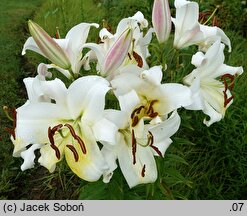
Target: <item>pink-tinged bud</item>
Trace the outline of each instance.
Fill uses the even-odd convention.
[[[34,22],[30,20],[28,22],[29,31],[37,45],[44,55],[53,63],[59,67],[63,68],[64,69],[70,69],[71,65],[70,61],[67,55],[64,51],[54,40],[54,39],[49,36],[46,31],[42,29],[39,25]]]
[[[164,42],[168,39],[171,31],[171,16],[170,12],[169,1],[167,0],[154,0],[154,2],[152,14],[152,21],[155,32],[159,43],[163,43]]]
[[[104,71],[105,75],[107,75],[117,69],[124,61],[128,53],[132,40],[133,33],[131,28],[127,28],[119,37],[110,49],[107,54],[106,57],[104,64]]]

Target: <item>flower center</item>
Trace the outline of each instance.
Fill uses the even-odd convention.
[[[85,144],[81,137],[78,135],[76,133],[72,125],[71,125],[67,123],[65,124],[59,124],[53,127],[54,128],[49,127],[48,130],[48,136],[50,143],[51,148],[54,149],[55,153],[56,156],[58,160],[61,158],[61,154],[59,149],[55,143],[54,137],[57,132],[60,134],[63,139],[70,135],[71,135],[76,142],[77,143],[78,143],[83,154],[86,154],[87,152]],[[79,159],[79,154],[73,144],[67,144],[66,146],[73,154],[76,163]],[[64,129],[69,129],[69,133],[65,136],[63,135],[62,130]]]
[[[133,112],[131,114],[131,120],[132,122],[131,126],[134,127],[138,124],[140,119],[144,117],[153,118],[154,118],[158,116],[158,112],[155,112],[153,105],[159,101],[157,100],[152,100],[151,102],[147,102],[145,106],[143,105],[140,106],[133,110]]]

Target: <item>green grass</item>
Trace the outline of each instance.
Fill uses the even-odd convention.
[[[1,158],[0,198],[5,199],[134,199],[247,199],[247,107],[247,76],[246,72],[238,78],[233,92],[234,96],[234,104],[228,109],[224,119],[208,128],[201,123],[205,116],[199,111],[193,112],[182,110],[178,111],[182,117],[182,124],[178,133],[171,138],[175,141],[168,149],[165,159],[157,158],[159,177],[155,184],[140,185],[132,189],[129,189],[119,169],[115,173],[110,183],[106,184],[100,181],[93,183],[89,183],[81,180],[71,172],[65,163],[60,163],[54,173],[50,174],[47,170],[38,165],[34,168],[24,172],[20,172],[21,159],[12,157],[12,146],[9,140],[9,135],[3,132],[4,128],[10,124],[1,111]],[[26,100],[25,91],[21,79],[30,75],[34,76],[36,72],[36,67],[43,58],[31,52],[24,59],[20,57],[22,44],[29,34],[24,31],[28,28],[25,19],[33,17],[31,12],[35,10],[41,1],[33,1],[12,1],[2,5],[0,11],[3,17],[0,23],[0,29],[4,32],[0,38],[1,50],[1,85],[3,89],[0,93],[1,106],[18,107]],[[138,10],[142,11],[150,22],[151,16],[151,0],[107,0],[103,1],[97,0],[86,1],[80,0],[50,0],[45,2],[35,15],[34,20],[42,26],[49,34],[54,35],[58,26],[62,37],[66,34],[69,29],[80,22],[95,22],[101,24],[104,18],[114,30],[120,19],[131,16]],[[201,1],[200,11],[213,11],[216,6],[220,5],[217,15],[220,25],[231,39],[233,50],[231,54],[226,54],[226,63],[235,66],[242,66],[246,69],[247,50],[246,31],[246,12],[240,0],[234,2],[229,0],[223,2],[216,0]],[[172,66],[166,77],[169,80],[181,80],[182,74],[192,70],[192,65],[188,64],[185,68],[181,67],[177,73]],[[98,30],[93,30],[90,34],[89,40],[97,42]],[[160,58],[151,59],[149,62],[165,64]],[[152,46],[151,50],[156,56],[159,48]],[[191,48],[182,52],[191,54],[195,49]],[[190,62],[190,57],[184,55],[178,59],[187,58]]]

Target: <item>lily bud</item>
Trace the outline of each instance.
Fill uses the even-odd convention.
[[[46,31],[33,21],[29,20],[28,23],[29,31],[37,45],[45,56],[53,63],[58,66],[64,69],[70,69],[71,65],[70,61],[67,55],[61,47],[55,42],[53,38],[48,35]]]
[[[154,2],[152,14],[152,21],[155,32],[159,43],[163,43],[164,42],[168,39],[171,31],[171,16],[170,12],[169,1],[167,0],[154,0]]]
[[[107,54],[106,57],[104,64],[104,73],[107,74],[108,74],[117,69],[124,61],[128,53],[132,40],[133,33],[131,28],[127,28],[119,37],[110,49]]]

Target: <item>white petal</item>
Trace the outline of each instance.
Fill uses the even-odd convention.
[[[69,56],[70,60],[72,64],[72,69],[74,73],[79,73],[80,67],[79,63],[82,57],[82,53],[83,46],[85,43],[87,39],[89,31],[91,26],[93,26],[97,28],[99,27],[99,25],[95,23],[90,24],[88,23],[80,23],[72,28],[67,34],[65,38],[69,40],[69,45],[67,49],[67,52]]]
[[[155,66],[153,67],[148,70],[143,71],[141,74],[141,78],[149,82],[154,85],[160,85],[162,78],[163,73],[162,72],[162,67],[160,66]]]
[[[220,28],[215,26],[213,28],[212,26],[200,25],[200,29],[203,33],[204,34],[205,42],[207,46],[213,44],[219,37],[221,41],[222,42],[228,46],[229,48],[229,52],[231,52],[231,44],[230,40],[226,35]]]
[[[107,142],[108,144],[115,145],[116,143],[116,134],[118,133],[118,129],[116,125],[115,125],[110,121],[104,118],[95,123],[92,127],[93,132],[96,139],[96,140],[102,142],[100,141]]]
[[[176,12],[176,28],[178,28],[178,31],[182,33],[195,27],[198,23],[199,11],[199,7],[197,3],[196,2],[184,1],[180,1],[176,0],[175,2]]]
[[[134,109],[135,107],[136,109],[136,106],[140,104],[140,100],[137,94],[134,90],[133,90],[128,93],[124,95],[118,97],[119,101],[121,110],[126,112],[130,114]]]
[[[66,103],[67,89],[65,85],[61,80],[56,78],[56,79],[49,81],[41,81],[41,90],[45,96],[47,96],[50,98],[55,100],[56,104],[61,105],[67,106],[66,105]]]
[[[192,93],[192,103],[188,106],[185,107],[186,109],[191,110],[202,110],[204,107],[204,98],[202,96],[200,86],[201,88],[200,83],[200,78],[199,76],[195,78],[191,84],[190,88]]]
[[[52,78],[52,73],[47,70],[53,67],[48,64],[40,63],[38,66],[37,70],[38,74],[40,80],[46,80],[46,76],[48,78]]]
[[[115,124],[117,127],[117,128],[121,129],[125,129],[127,127],[128,123],[128,114],[126,112],[117,110],[109,109],[108,109],[104,111],[104,117]]]
[[[131,188],[139,184],[146,183],[153,183],[157,178],[157,170],[156,165],[153,154],[150,148],[148,147],[143,147],[137,144],[136,154],[136,162],[134,165],[133,162],[132,148],[131,144],[127,145],[124,141],[120,143],[121,145],[118,152],[118,157],[119,165],[124,176],[130,188]]]
[[[22,54],[23,55],[27,54],[26,53],[26,50],[30,50],[40,54],[41,55],[43,55],[45,57],[44,55],[37,45],[33,38],[34,37],[29,37],[25,43],[23,47]]]
[[[225,74],[237,75],[241,75],[243,72],[243,67],[235,67],[229,66],[225,64],[222,64],[217,70],[215,74],[214,73],[215,78],[219,77]]]
[[[166,120],[165,120],[161,123],[156,126],[150,128],[149,130],[152,134],[154,138],[154,145],[156,145],[156,143],[159,143],[169,138],[176,133],[179,128],[181,120],[177,112],[175,110],[170,117]]]
[[[202,52],[198,52],[192,56],[192,60],[191,62],[194,66],[199,67],[206,64],[207,60],[205,56]]]
[[[211,118],[208,120],[206,120],[206,117],[203,122],[207,127],[208,125],[208,127],[214,123],[219,121],[223,118],[222,114],[219,113],[214,109],[206,102],[205,103],[205,109],[202,111],[206,114]]]
[[[114,36],[105,28],[104,28],[100,30],[99,36],[102,41],[106,40],[107,39],[111,38]]]
[[[140,75],[143,71],[144,70],[135,65],[128,65],[121,70],[121,74],[117,76],[112,80],[111,79],[111,84],[113,88],[114,92],[115,95],[117,96],[125,94],[134,89],[141,86],[142,89],[145,82],[144,80],[140,78]]]
[[[38,161],[40,164],[42,166],[48,169],[50,173],[54,172],[54,171],[56,167],[56,163],[57,163],[61,160],[62,160],[64,152],[64,146],[57,147],[59,148],[60,155],[61,153],[61,158],[59,159],[56,157],[54,149],[51,148],[50,144],[45,144],[40,150],[41,155]]]
[[[17,114],[16,137],[22,139],[26,143],[38,143],[42,144],[48,142],[48,128],[59,124],[62,119],[71,119],[71,116],[69,116],[68,111],[63,107],[55,104],[45,103],[36,103],[32,104],[25,105],[17,109]]]
[[[154,100],[158,100],[158,102],[154,104],[154,108],[160,115],[164,115],[169,113],[183,106],[187,106],[191,104],[192,101],[191,96],[191,92],[189,88],[180,84],[170,83],[168,84],[163,84],[161,85],[152,92],[149,93],[149,95],[150,99]]]
[[[106,147],[104,146],[101,151],[103,156],[104,157],[107,164],[109,168],[103,174],[103,182],[108,184],[113,175],[113,171],[117,168],[117,162],[116,164],[117,156],[117,151],[118,147],[116,146]]]
[[[153,144],[153,146],[157,147],[163,157],[164,157],[166,151],[172,142],[173,141],[169,138],[165,139],[160,141],[160,142]],[[160,156],[153,148],[152,150],[154,155],[156,156]]]
[[[83,48],[88,48],[92,50],[95,54],[97,58],[100,72],[103,71],[104,59],[105,61],[106,54],[106,50],[104,50],[102,46],[100,45],[102,44],[89,43],[87,43],[83,45]]]
[[[43,145],[37,144],[33,144],[31,147],[26,150],[22,152],[21,151],[21,156],[24,160],[23,164],[21,166],[21,170],[23,171],[27,169],[33,168],[34,166],[34,162],[35,156],[34,151],[40,148]]]
[[[66,39],[69,39],[69,45],[71,49],[72,49],[75,54],[81,52],[81,49],[82,47],[85,43],[87,39],[89,31],[91,26],[98,28],[100,26],[96,23],[81,23],[77,25],[70,29],[66,36]]]
[[[97,76],[85,76],[74,81],[71,85],[68,90],[68,96],[67,101],[69,108],[70,112],[74,119],[75,119],[82,115],[84,120],[95,122],[102,117],[105,104],[105,95],[109,89],[109,84],[104,78]]]
[[[82,134],[81,136],[83,141],[84,141],[86,148],[86,154],[83,154],[79,145],[74,143],[74,147],[78,154],[79,160],[75,162],[75,158],[72,152],[66,147],[65,150],[65,154],[66,160],[69,166],[73,172],[81,178],[87,181],[97,181],[105,171],[109,169],[108,165],[104,159],[102,154],[94,138],[93,134],[91,130],[86,124],[82,122],[81,126],[81,130]]]

